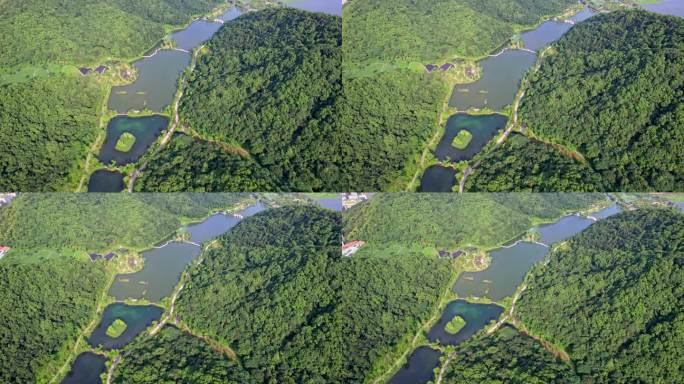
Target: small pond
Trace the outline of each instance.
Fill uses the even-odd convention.
[[[162,308],[154,305],[136,306],[128,305],[124,303],[113,303],[106,307],[99,325],[93,332],[88,340],[89,344],[94,347],[101,345],[104,350],[119,349],[130,343],[133,339],[155,322],[159,320],[164,311]],[[117,318],[125,322],[127,326],[126,330],[117,338],[111,338],[106,333],[107,329]]]
[[[439,366],[439,358],[442,353],[429,347],[419,347],[411,354],[407,362],[389,381],[390,384],[423,384],[428,382],[434,378],[434,374],[433,370]]]
[[[124,179],[124,175],[117,171],[101,170],[103,169],[95,171],[91,175],[88,184],[88,192],[120,192],[125,189]]]
[[[135,162],[143,156],[161,133],[169,125],[169,119],[165,116],[156,115],[152,116],[138,117],[117,116],[108,122],[107,135],[100,151],[99,158],[102,163],[108,165],[113,162],[117,165],[123,165]],[[135,142],[129,151],[125,152],[117,151],[116,146],[117,142],[124,132],[129,133],[136,137]]]
[[[438,165],[434,165],[426,169],[421,179],[420,192],[451,192],[456,183],[456,171],[455,169]]]
[[[457,345],[470,338],[493,320],[497,320],[503,311],[503,308],[494,304],[484,304],[472,303],[459,299],[449,303],[445,309],[438,323],[434,325],[428,334],[428,339],[432,342],[438,342],[442,345]],[[464,319],[466,324],[457,334],[451,334],[445,330],[446,325],[457,315]]]
[[[78,355],[71,367],[70,371],[67,375],[61,382],[61,384],[101,384],[102,382],[100,375],[105,372],[106,368],[105,364],[107,359],[104,356],[89,352],[85,352]]]
[[[507,117],[498,114],[488,115],[471,115],[463,113],[459,113],[452,116],[448,119],[445,132],[436,149],[435,154],[439,160],[457,162],[464,160],[470,160],[496,135],[499,130],[505,128],[507,121]],[[470,132],[472,136],[471,141],[465,149],[460,150],[451,145],[454,139],[462,130]]]

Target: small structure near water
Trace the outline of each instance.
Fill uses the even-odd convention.
[[[116,256],[116,254],[112,252],[111,252],[103,256],[103,255],[100,254],[94,253],[89,254],[90,259],[93,263],[94,262],[101,259],[107,261],[111,260],[112,259]]]
[[[440,258],[451,257],[452,259],[456,259],[464,254],[464,251],[460,250],[457,250],[453,252],[451,252],[443,250],[439,250],[438,253],[438,257]]]
[[[101,74],[105,73],[108,68],[105,65],[101,65],[93,69],[93,68],[88,67],[83,67],[79,68],[80,74],[84,76],[94,72],[95,73]]]

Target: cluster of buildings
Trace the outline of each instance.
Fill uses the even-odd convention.
[[[455,259],[463,255],[465,251],[460,250],[457,250],[453,252],[451,252],[443,250],[439,250],[438,253],[438,257],[441,258],[449,258]]]
[[[95,253],[93,253],[89,254],[90,259],[93,263],[94,262],[98,260],[104,260],[108,261],[112,259],[117,255],[111,251],[109,254],[103,255]]]
[[[360,193],[353,192],[349,193],[342,193],[342,200],[343,210],[349,209],[355,205],[370,198],[371,194],[365,193]]]
[[[431,73],[438,70],[441,71],[448,71],[456,67],[452,64],[450,63],[446,63],[439,66],[433,64],[429,64],[425,65],[426,71],[429,73]]]
[[[86,75],[94,72],[100,74],[104,73],[107,69],[107,67],[103,65],[101,65],[93,69],[88,67],[83,67],[79,68],[81,75]]]
[[[10,203],[16,196],[18,194],[14,193],[0,193],[0,206]]]
[[[360,249],[365,243],[364,241],[357,240],[346,243],[345,242],[342,246],[342,255],[345,257],[350,257]]]

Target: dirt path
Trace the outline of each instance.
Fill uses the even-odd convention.
[[[116,356],[113,361],[108,373],[106,384],[111,384],[113,376],[114,371],[116,367],[119,363],[121,359],[120,356]]]
[[[196,61],[200,51],[204,48],[204,44],[197,49],[193,55],[189,71],[187,75],[182,79],[179,87],[179,91],[176,96],[173,107],[174,120],[171,126],[163,137],[158,147],[154,151],[151,156],[144,161],[139,168],[135,170],[131,173],[128,185],[128,193],[133,193],[135,182],[150,161],[150,157],[154,156],[162,150],[170,140],[178,126],[179,122],[178,106],[184,92],[184,88],[187,83],[187,78],[194,70],[196,65]]]

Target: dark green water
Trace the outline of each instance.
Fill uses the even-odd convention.
[[[452,168],[445,167],[438,165],[434,165],[426,169],[421,179],[420,192],[451,192],[456,182],[456,171]]]
[[[161,133],[169,125],[169,120],[166,116],[154,115],[155,116],[136,117],[118,116],[109,121],[107,131],[106,139],[101,148],[99,156],[100,161],[104,164],[109,164],[113,162],[117,165],[123,165],[135,162],[143,156]],[[132,148],[127,152],[121,152],[115,149],[118,140],[124,132],[128,132],[137,138]]]
[[[439,357],[441,356],[441,352],[428,347],[419,347],[411,354],[407,362],[389,381],[390,384],[422,384],[426,383],[434,378],[434,368],[439,367]]]
[[[442,345],[457,345],[470,338],[493,320],[497,320],[503,311],[503,307],[493,304],[486,304],[470,303],[464,300],[456,300],[449,303],[445,309],[438,323],[434,325],[428,334],[428,339],[432,342],[438,342]],[[451,334],[445,330],[446,325],[457,315],[461,317],[466,321],[466,325],[456,334]]]
[[[77,357],[72,365],[71,370],[61,382],[63,384],[101,384],[102,382],[100,376],[105,370],[106,357],[89,352],[84,352],[77,356]]]
[[[436,149],[435,154],[438,159],[442,161],[451,161],[455,162],[472,159],[497,133],[501,129],[505,128],[508,119],[505,116],[496,114],[490,115],[469,115],[464,113],[460,113],[450,117],[447,122],[445,133],[439,143]],[[472,139],[468,146],[462,150],[457,149],[451,145],[453,140],[463,130],[470,132],[472,135]]]
[[[124,180],[124,175],[117,171],[97,170],[90,177],[88,185],[88,192],[121,192],[125,187]]]
[[[119,349],[131,342],[138,335],[155,322],[159,320],[164,310],[160,307],[154,305],[136,306],[128,305],[124,303],[116,303],[108,305],[103,314],[99,325],[93,332],[88,340],[89,344],[94,347],[101,346],[104,350]],[[117,319],[121,319],[126,323],[127,327],[123,334],[116,338],[112,338],[106,335],[106,329]]]

